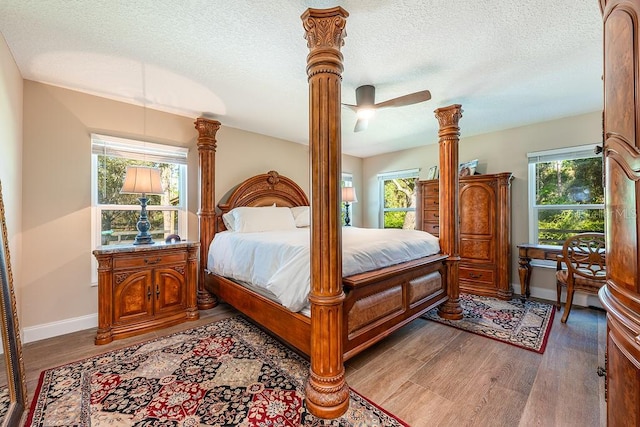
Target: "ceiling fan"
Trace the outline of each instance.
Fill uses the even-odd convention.
[[[404,106],[426,101],[432,98],[429,90],[425,90],[409,94],[395,98],[376,104],[375,101],[375,87],[371,85],[364,85],[356,88],[356,105],[342,104],[356,112],[358,118],[353,132],[363,131],[367,128],[369,119],[373,117],[375,110],[382,108]]]

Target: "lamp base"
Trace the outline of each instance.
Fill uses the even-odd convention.
[[[144,236],[140,234],[138,235],[137,235],[133,243],[133,245],[153,244],[155,243],[152,239],[151,235],[148,235]]]
[[[153,244],[152,236],[148,232],[150,229],[151,225],[149,221],[146,208],[148,199],[144,193],[139,199],[141,206],[141,211],[139,220],[136,225],[139,232],[135,239],[133,243],[134,245]]]

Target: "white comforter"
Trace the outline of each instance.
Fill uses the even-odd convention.
[[[310,251],[309,247],[310,233],[308,227],[294,230],[247,233],[231,232],[227,231],[216,234],[210,246],[208,258],[208,269],[213,273],[239,281],[249,283],[272,294],[280,303],[292,311],[299,311],[308,304],[308,297],[310,290]],[[440,252],[439,239],[426,232],[414,230],[382,229],[368,229],[345,226],[342,230],[343,264],[343,276],[348,276],[431,255]]]

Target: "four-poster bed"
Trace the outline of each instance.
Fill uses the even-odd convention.
[[[341,7],[324,10],[308,9],[302,17],[309,48],[307,71],[309,80],[310,110],[311,203],[296,183],[274,171],[249,178],[238,186],[224,203],[215,208],[215,162],[216,134],[221,122],[204,118],[197,118],[200,190],[199,226],[201,247],[198,297],[199,309],[211,308],[219,298],[230,304],[285,341],[309,356],[312,365],[306,391],[308,409],[317,416],[331,418],[341,415],[348,406],[348,387],[344,379],[344,359],[351,357],[432,308],[438,307],[441,316],[451,319],[462,318],[459,300],[457,267],[459,260],[457,244],[458,147],[460,104],[435,110],[439,122],[441,215],[440,253],[342,278],[342,238],[340,216],[341,143],[340,138],[340,84],[342,68],[342,47],[347,14]],[[209,246],[216,233],[225,230],[222,215],[237,207],[270,206],[274,204],[281,207],[311,206],[310,247],[310,317],[291,311],[261,294],[227,278],[209,273],[207,269]]]

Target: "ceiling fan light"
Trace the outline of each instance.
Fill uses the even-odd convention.
[[[361,120],[367,120],[373,117],[375,113],[375,110],[371,108],[359,108],[357,112],[357,118]]]

